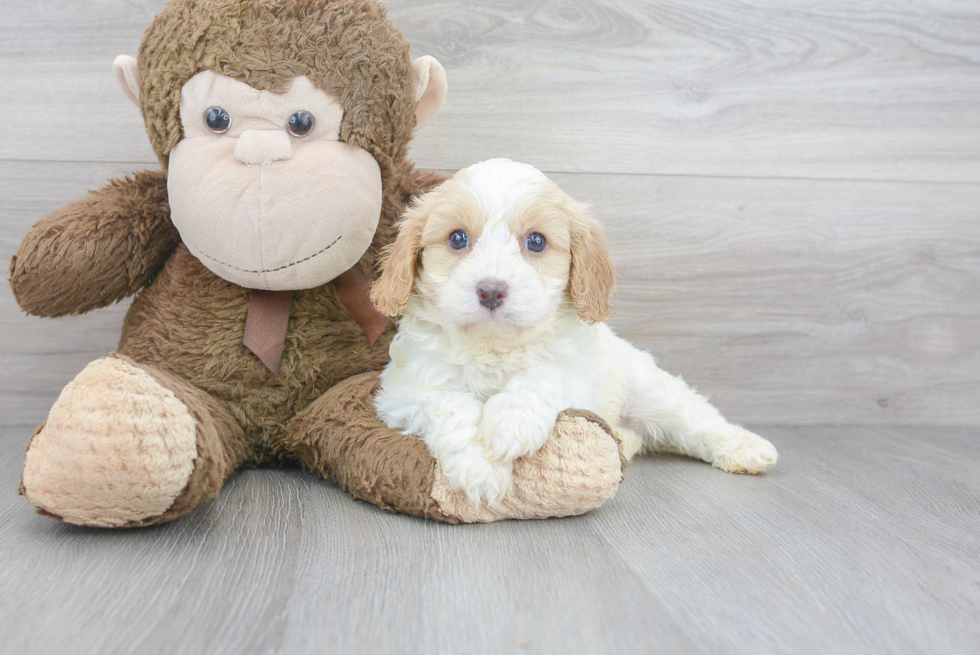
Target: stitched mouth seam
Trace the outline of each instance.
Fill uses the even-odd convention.
[[[253,270],[240,268],[205,254],[201,253],[202,256],[214,262],[241,272],[254,273],[267,273],[276,272],[308,261],[325,252],[342,239],[342,235],[336,238],[335,240],[319,251],[304,258],[273,269],[269,269]]]

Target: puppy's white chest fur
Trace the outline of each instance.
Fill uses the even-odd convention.
[[[444,331],[425,318],[420,307],[410,306],[402,320],[401,328],[391,345],[392,362],[382,375],[384,381],[395,375],[397,369],[411,370],[414,378],[420,383],[428,382],[442,389],[469,392],[482,402],[501,392],[507,384],[519,376],[551,376],[548,382],[557,398],[571,407],[596,411],[599,406],[598,387],[616,387],[607,370],[601,376],[595,368],[609,350],[609,337],[616,338],[605,325],[588,325],[578,319],[573,310],[565,311],[555,323],[539,329],[519,341],[489,338],[485,335],[471,337],[464,332]],[[591,380],[586,372],[592,371]]]

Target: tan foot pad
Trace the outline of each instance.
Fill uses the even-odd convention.
[[[108,357],[91,363],[62,391],[45,424],[38,429],[28,449],[23,476],[23,492],[37,508],[71,523],[106,527],[117,526],[159,515],[167,510],[188,483],[197,455],[196,423],[185,405],[168,389],[160,385],[149,373],[123,359]]]
[[[451,490],[439,467],[435,467],[435,478],[431,495],[438,503],[441,511],[464,522],[489,522],[504,519],[535,519],[579,515],[596,508],[613,497],[618,489],[626,463],[619,443],[599,417],[586,412],[568,411],[561,415],[544,447],[532,456],[516,460],[514,464],[514,490],[499,506],[493,508],[472,506],[462,492]]]

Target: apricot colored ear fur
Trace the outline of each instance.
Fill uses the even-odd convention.
[[[447,83],[445,71],[441,64],[434,58],[430,56],[424,56],[416,59],[412,62],[413,82],[416,104],[416,130],[420,129],[436,115],[444,103],[447,93]]]
[[[400,223],[398,235],[394,243],[386,247],[381,260],[381,276],[373,285],[370,294],[370,299],[382,314],[393,317],[404,311],[407,306],[413,287],[420,254],[420,246],[422,234],[427,218],[427,212],[415,204],[406,213]]]
[[[586,207],[583,206],[572,212],[570,221],[571,243],[571,262],[569,291],[580,318],[589,323],[593,323],[606,321],[613,315],[610,306],[611,297],[616,285],[614,266],[604,238],[604,230],[602,224],[589,216]]]
[[[131,56],[127,55],[120,55],[114,60],[113,67],[114,75],[116,79],[126,96],[138,107],[140,106],[139,97],[139,80],[137,60]]]

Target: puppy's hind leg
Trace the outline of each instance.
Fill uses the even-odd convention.
[[[676,452],[701,459],[727,472],[757,474],[772,468],[777,458],[776,450],[770,442],[747,430],[727,422],[716,408],[679,378],[666,373],[658,367],[650,355],[631,348],[632,352],[625,360],[629,399],[625,408],[627,424],[643,437],[645,449]]]

